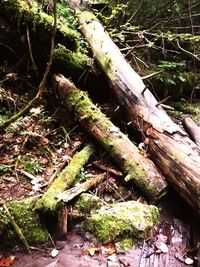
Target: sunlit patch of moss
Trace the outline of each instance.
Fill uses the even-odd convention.
[[[123,251],[124,252],[130,252],[130,251],[132,248],[134,244],[134,238],[132,237],[133,238],[127,237],[123,238],[119,243],[118,241],[117,246],[119,246],[119,249]]]
[[[131,237],[142,238],[147,238],[150,232],[150,230],[156,222],[159,216],[159,212],[156,206],[149,205],[145,205],[141,203],[133,201],[129,201],[129,202],[113,204],[108,207],[102,207],[95,213],[86,219],[83,225],[85,231],[91,232],[97,238],[103,243],[112,242],[116,240],[116,238],[128,235]]]
[[[63,69],[72,71],[74,70],[78,71],[79,70],[84,70],[92,66],[93,64],[93,63],[92,59],[91,59],[83,53],[79,52],[73,52],[68,49],[64,46],[60,44],[59,44],[55,51],[55,63],[61,65]]]

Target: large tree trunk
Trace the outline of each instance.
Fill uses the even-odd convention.
[[[75,87],[74,84],[61,75],[54,75],[54,81],[56,81],[60,98],[63,99],[64,104],[71,110],[73,110],[77,118],[89,133],[95,137],[104,147],[122,169],[126,175],[125,180],[131,180],[150,200],[156,200],[162,196],[166,191],[166,182],[160,172],[153,163],[146,157],[139,150],[128,138],[128,137],[119,130],[91,101],[86,94]]]
[[[87,11],[76,10],[79,19],[80,27],[92,50],[96,59],[108,77],[120,104],[124,106],[131,121],[134,127],[141,131],[144,138],[143,142],[147,145],[150,156],[159,167],[165,175],[169,182],[177,191],[195,210],[196,214],[200,215],[200,150],[188,137],[168,116],[162,108],[158,105],[156,100],[147,88],[145,91],[145,86],[141,78],[131,67],[126,61],[116,45],[112,41],[103,27],[93,14]]]

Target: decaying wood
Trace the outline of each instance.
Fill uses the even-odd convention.
[[[156,200],[164,194],[166,190],[166,183],[163,177],[152,161],[151,161],[144,155],[144,151],[140,151],[129,139],[126,135],[121,132],[91,101],[85,93],[76,88],[74,84],[61,75],[54,75],[54,81],[56,81],[58,93],[64,104],[71,110],[73,110],[77,118],[88,132],[96,138],[104,147],[122,169],[126,175],[125,179],[126,181],[131,180],[150,200]]]
[[[51,212],[56,210],[58,206],[58,201],[57,196],[71,186],[75,181],[76,177],[80,172],[82,167],[88,162],[89,158],[93,155],[94,151],[94,149],[93,145],[89,144],[88,144],[79,152],[75,155],[67,166],[67,167],[62,170],[62,171],[50,186],[41,198],[37,201],[36,206],[37,209],[41,209],[45,211],[49,211]]]
[[[175,189],[190,205],[194,210],[200,217],[200,149],[188,137],[170,118],[162,108],[161,106],[156,107],[157,101],[148,89],[144,90],[145,86],[141,78],[131,67],[126,61],[118,48],[113,42],[101,24],[93,14],[87,11],[82,12],[76,8],[76,13],[79,20],[80,28],[91,48],[97,61],[108,77],[113,90],[120,104],[124,107],[133,126],[141,132],[144,140],[148,148],[148,153],[152,159],[164,174],[169,182]]]
[[[56,235],[58,237],[61,239],[65,238],[67,237],[68,227],[68,211],[67,207],[63,206],[65,207],[61,207],[58,212],[58,219]]]
[[[193,141],[199,146],[200,146],[200,129],[192,119],[188,117],[185,117],[182,122],[184,127],[190,136]]]
[[[58,201],[61,201],[68,202],[74,198],[82,193],[87,191],[93,187],[94,187],[98,184],[102,182],[106,177],[106,173],[104,173],[102,174],[96,175],[93,177],[80,184],[76,185],[76,186],[69,189],[60,194],[57,195]]]
[[[109,173],[111,173],[117,176],[121,176],[123,175],[122,172],[116,170],[110,167],[104,165],[97,161],[95,161],[91,162],[92,165],[96,167]]]

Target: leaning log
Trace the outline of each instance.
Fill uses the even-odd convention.
[[[73,7],[76,6],[76,12],[79,20],[80,28],[91,48],[97,61],[108,77],[113,90],[118,99],[119,103],[123,105],[133,126],[141,132],[143,137],[143,141],[146,145],[151,158],[159,167],[169,182],[175,189],[194,209],[196,214],[200,215],[200,148],[193,143],[183,131],[173,122],[162,108],[151,93],[145,86],[141,78],[131,67],[126,61],[118,48],[113,42],[101,24],[91,12],[86,11],[82,11],[75,5],[73,0]]]
[[[143,192],[145,196],[154,201],[160,198],[166,192],[166,183],[163,177],[152,161],[143,155],[144,151],[140,151],[129,139],[129,138],[118,129],[92,102],[88,97],[86,93],[81,91],[75,87],[76,86],[62,75],[54,75],[54,81],[56,81],[58,93],[63,102],[70,110],[74,111],[77,118],[85,129],[99,141],[122,169],[126,175],[125,179],[126,181],[130,180]]]

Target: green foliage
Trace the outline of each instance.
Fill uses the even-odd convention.
[[[186,63],[184,61],[180,62],[170,61],[162,61],[162,60],[158,62],[159,64],[158,63],[158,68],[160,68],[168,71],[172,71],[177,70],[182,71],[186,69]]]
[[[57,13],[59,18],[61,22],[68,26],[70,28],[76,29],[77,25],[77,20],[76,20],[73,12],[66,3],[67,2],[62,1],[57,3]]]
[[[77,181],[82,182],[84,182],[92,177],[92,174],[91,174],[84,170],[84,168],[81,168],[80,174],[77,176]]]
[[[3,174],[8,173],[12,171],[12,166],[11,165],[7,165],[1,164],[0,167],[0,174]]]
[[[27,153],[27,155],[23,157],[19,160],[19,164],[22,165],[24,171],[25,171],[33,175],[35,175],[39,174],[43,172],[45,168],[45,165],[39,162],[39,160],[35,158],[32,158],[30,154],[29,156]]]

